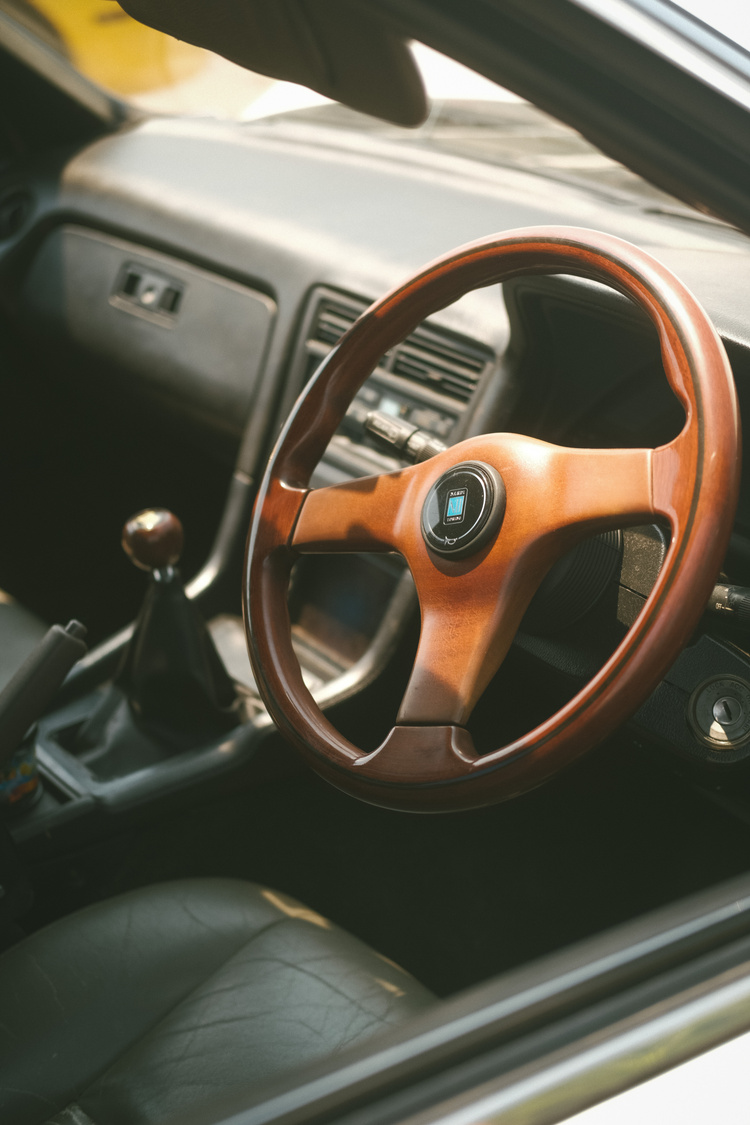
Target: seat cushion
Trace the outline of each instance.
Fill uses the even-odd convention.
[[[185,880],[138,890],[73,914],[22,941],[0,957],[0,1121],[23,1125],[41,1125],[49,1121],[93,1122],[97,1125],[156,1125],[190,1116],[190,1121],[213,1121],[212,1108],[228,1099],[257,1100],[261,1086],[423,1010],[435,999],[409,975],[320,916],[279,893],[237,880]]]
[[[4,591],[0,590],[0,690],[4,687],[36,645],[47,632],[47,626],[35,615],[14,601]]]

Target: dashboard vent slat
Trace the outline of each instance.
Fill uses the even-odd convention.
[[[402,343],[391,350],[378,365],[394,375],[444,396],[467,404],[493,356],[477,346],[444,336],[422,326]],[[309,333],[308,342],[329,346],[335,346],[365,308],[364,301],[361,307],[325,295],[319,302]]]
[[[468,402],[488,361],[461,349],[444,343],[439,344],[416,342],[412,336],[397,350],[391,369],[393,373],[422,384],[464,402]]]
[[[321,306],[315,324],[312,339],[330,345],[335,345],[357,318],[359,312],[345,306],[336,305],[331,302],[325,301]]]

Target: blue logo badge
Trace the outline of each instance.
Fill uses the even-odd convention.
[[[467,488],[451,490],[448,494],[444,522],[453,524],[462,522],[465,515],[465,506],[467,494]]]

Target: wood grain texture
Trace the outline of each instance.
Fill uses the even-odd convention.
[[[725,551],[737,501],[740,441],[736,395],[724,349],[700,305],[676,278],[646,253],[608,235],[560,227],[512,232],[470,244],[436,262],[370,307],[331,353],[296,406],[274,452],[260,490],[248,541],[244,597],[251,659],[272,717],[319,771],[342,788],[376,804],[415,809],[458,809],[505,799],[535,785],[595,744],[631,713],[660,680],[699,619]],[[310,476],[354,394],[381,357],[429,315],[471,289],[527,272],[563,272],[584,275],[614,286],[644,308],[658,329],[666,377],[685,410],[686,425],[674,442],[655,450],[584,450],[563,448],[509,433],[470,438],[428,462],[398,472],[307,492]],[[559,713],[515,743],[476,759],[463,725],[505,655],[527,604],[550,565],[580,538],[603,529],[640,523],[659,514],[670,521],[673,536],[660,577],[638,620],[605,666]],[[419,649],[394,732],[377,752],[366,756],[334,730],[305,689],[290,642],[285,590],[292,561],[298,553],[395,549],[404,555],[415,578],[423,618]],[[507,491],[506,517],[495,541],[460,562],[440,558],[427,549],[420,531],[420,509],[433,482],[451,466],[466,460],[484,461],[501,472]]]
[[[595,451],[562,448],[515,434],[498,434],[469,439],[427,462],[404,471],[345,483],[310,493],[302,507],[292,542],[299,552],[343,550],[397,550],[405,557],[415,581],[422,614],[421,637],[414,670],[399,715],[400,723],[464,724],[506,653],[527,605],[550,566],[578,539],[608,528],[643,522],[653,516],[650,474],[651,450]],[[487,462],[501,472],[509,496],[503,526],[495,541],[471,557],[457,561],[440,558],[426,546],[420,528],[420,513],[432,484],[452,465],[467,460]]]
[[[137,567],[144,570],[162,569],[174,565],[179,561],[184,546],[184,534],[181,522],[171,511],[160,508],[144,509],[137,513],[126,522],[123,528],[121,541],[123,549]]]

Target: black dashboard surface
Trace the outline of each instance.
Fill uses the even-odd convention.
[[[35,200],[29,222],[5,245],[5,270],[27,269],[32,250],[65,220],[174,257],[246,286],[277,305],[277,318],[265,364],[265,381],[280,387],[303,305],[312,286],[326,285],[368,301],[424,263],[456,245],[495,231],[537,224],[562,224],[606,230],[650,250],[681,277],[702,301],[727,341],[743,346],[750,338],[743,296],[750,282],[750,243],[737,232],[703,217],[659,216],[657,208],[611,201],[604,192],[588,192],[538,175],[391,144],[378,138],[301,124],[235,125],[174,119],[145,122],[99,140],[58,164],[46,157],[21,172]],[[507,340],[507,321],[496,291],[469,294],[434,320],[502,352]],[[263,394],[258,381],[253,398],[254,409],[275,396]],[[288,409],[290,396],[282,395],[281,411]],[[26,297],[34,311],[34,286]],[[238,402],[230,406],[236,426]]]

